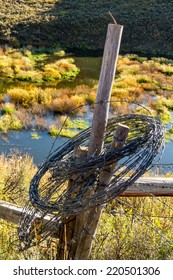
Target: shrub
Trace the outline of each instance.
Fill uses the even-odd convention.
[[[49,105],[51,102],[52,101],[55,90],[50,88],[47,88],[43,90],[44,89],[38,88],[37,87],[38,97],[38,103],[42,105]]]
[[[159,70],[161,72],[169,76],[172,76],[173,74],[173,66],[171,65],[160,65]]]
[[[85,96],[81,95],[82,96],[77,95],[73,95],[71,98],[72,103],[74,103],[76,108],[80,106],[85,105]]]
[[[69,58],[67,59],[61,59],[53,63],[45,65],[43,69],[44,72],[43,76],[45,80],[50,80],[63,79],[67,79],[75,77],[79,72],[79,68],[75,67],[77,66],[73,64],[74,62],[74,60]]]
[[[2,115],[7,114],[11,115],[15,114],[16,110],[14,105],[11,103],[8,103],[4,104],[4,105],[1,110],[1,113]]]
[[[28,154],[22,155],[19,153],[13,151],[12,153],[7,156],[1,153],[0,158],[0,183],[1,181],[0,188],[0,199],[16,204],[20,206],[25,206],[29,198],[28,193],[30,182],[36,171],[36,167],[34,166],[32,158]],[[23,255],[19,251],[18,247],[13,244],[16,244],[17,230],[17,226],[4,220],[0,220],[0,253],[1,259],[5,259],[9,260],[13,259],[24,259]]]
[[[19,104],[23,106],[23,107],[27,107],[27,108],[36,103],[37,103],[38,98],[38,94],[36,90],[34,88],[30,90],[24,89],[17,87],[19,88],[8,89],[7,92],[11,102],[14,102],[15,104]]]
[[[12,61],[13,60],[9,57],[5,55],[1,55],[3,56],[0,56],[0,72],[1,72],[3,68],[11,67]]]
[[[165,110],[170,109],[168,110],[173,110],[173,98],[159,97],[158,96],[157,100],[155,100],[151,103],[152,105],[158,112],[163,113],[164,113]]]
[[[147,58],[145,57],[141,57],[136,54],[131,54],[126,56],[128,57],[128,58],[133,61],[137,61],[141,63],[144,63],[142,62],[147,61]]]
[[[4,115],[0,118],[0,130],[4,132],[5,133],[9,132],[7,131],[10,130],[20,130],[22,127],[22,122],[15,116],[13,116],[6,114]]]
[[[72,112],[76,106],[75,101],[71,99],[71,98],[66,95],[65,95],[63,96],[62,96],[58,98],[53,99],[53,100],[49,107],[53,112],[58,113],[72,113]],[[77,113],[77,110],[75,110],[75,113]]]
[[[95,102],[96,100],[96,91],[92,90],[88,93],[84,93],[85,103],[86,104],[87,103],[91,104]]]
[[[3,52],[0,56],[0,76],[6,77],[10,77],[14,79],[25,81],[35,82],[52,81],[63,79],[70,79],[75,77],[79,72],[79,68],[74,65],[74,60],[70,58],[59,59],[53,63],[46,64],[45,62],[48,57],[48,55],[44,53],[38,54],[34,54],[29,50],[25,49],[25,50],[18,51],[14,49],[10,49],[8,48],[5,53]],[[61,51],[56,53],[57,56],[63,56],[65,52]]]
[[[136,81],[140,84],[147,83],[151,82],[151,81],[148,77],[144,76],[142,76],[138,78],[137,79]]]
[[[170,111],[165,107],[164,111],[159,114],[160,115],[160,119],[166,124],[168,124],[172,119],[172,117]]]
[[[34,70],[30,71],[19,70],[17,74],[16,72],[16,77],[18,80],[32,82],[42,82],[42,74],[37,71]]]

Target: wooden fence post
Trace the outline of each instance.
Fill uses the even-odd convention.
[[[95,155],[99,155],[103,147],[103,141],[105,129],[107,124],[109,109],[112,87],[113,84],[118,57],[121,39],[122,34],[123,26],[116,24],[109,24],[108,27],[105,45],[99,82],[95,107],[90,138],[88,154],[90,156]],[[82,229],[79,239],[77,243],[77,247],[74,259],[88,259],[90,252],[92,244],[92,236],[94,235],[101,213],[102,207],[99,207],[93,210],[92,210],[87,213],[78,215],[76,219],[76,223],[83,224]],[[85,230],[88,230],[87,234],[86,235]]]
[[[75,256],[75,259],[87,259],[89,256],[92,245],[93,236],[94,236],[97,226],[99,220],[102,212],[103,207],[101,206],[96,208],[92,209],[86,213],[79,216],[77,220],[79,224],[82,223],[80,237],[77,248]],[[113,151],[119,147],[123,146],[124,142],[126,139],[128,135],[129,129],[128,127],[124,125],[118,124],[113,142],[111,144],[109,150]],[[108,166],[105,171],[101,172],[99,176],[99,182],[102,183],[103,181],[103,185],[109,185],[112,175],[113,174],[116,167],[117,163],[113,162],[112,165]],[[100,191],[100,190],[105,187],[100,186],[96,191]],[[86,219],[81,219],[84,218]]]
[[[94,113],[93,117],[91,134],[90,138],[88,155],[98,154],[101,152],[103,143],[103,137],[108,118],[109,108],[110,104],[110,100],[113,82],[114,80],[116,67],[118,59],[120,45],[123,27],[123,26],[116,24],[109,24],[108,27],[103,57],[97,93],[96,104],[94,109]]]

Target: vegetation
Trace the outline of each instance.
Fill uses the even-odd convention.
[[[37,140],[41,138],[41,136],[36,132],[32,132],[31,134],[31,138]]]
[[[171,71],[173,70],[173,65],[171,59],[161,58],[156,58],[148,59],[145,57],[140,57],[137,55],[133,54],[120,57],[117,68],[117,77],[114,82],[112,96],[112,101],[120,101],[118,102],[112,102],[112,106],[115,112],[120,113],[123,107],[123,112],[128,112],[130,106],[125,102],[134,102],[139,104],[145,105],[152,114],[156,116],[160,116],[161,120],[167,125],[172,119],[171,112],[173,108],[172,87],[173,83]],[[139,105],[132,111],[140,113],[147,114],[147,111],[140,107]],[[163,73],[162,68],[167,69],[167,66],[169,70],[169,74]]]
[[[172,203],[170,198],[159,199],[153,198],[138,198],[118,199],[109,204],[105,210],[100,221],[91,255],[91,259],[172,259],[173,255],[173,249],[171,244],[167,240],[172,241],[171,231],[172,221],[171,217]],[[8,88],[6,95],[9,99],[8,103],[2,93],[1,103],[0,130],[6,133],[11,129],[32,128],[36,128],[31,133],[31,138],[35,139],[39,139],[38,129],[46,129],[50,135],[54,137],[58,135],[65,137],[74,137],[80,130],[88,127],[88,123],[82,120],[82,115],[86,109],[82,104],[87,104],[91,105],[94,103],[97,89],[96,85],[92,87],[82,85],[74,88],[61,88],[55,87],[51,84],[44,86],[26,83],[26,84]],[[146,110],[138,106],[130,108],[129,104],[135,102],[140,104],[144,104],[153,115],[159,115],[165,123],[169,123],[166,135],[167,141],[173,139],[173,134],[171,114],[173,107],[172,88],[173,90],[172,77],[172,60],[168,59],[158,58],[149,59],[135,55],[126,55],[119,58],[117,72],[113,87],[111,107],[115,114],[131,112],[130,111],[147,114]],[[14,155],[7,157],[1,154],[0,161],[0,199],[7,201],[14,202],[20,205],[24,205],[28,198],[28,190],[30,181],[36,169],[29,156]],[[2,259],[23,259],[24,255],[18,252],[17,247],[12,245],[11,241],[14,237],[16,243],[17,230],[16,226],[1,220],[0,225],[0,255]],[[25,253],[25,258],[32,259],[54,259],[56,254],[56,245],[49,240],[50,244],[43,244],[29,250]],[[34,65],[35,61],[42,69],[48,65],[47,71],[55,71],[52,63],[47,64],[47,55],[36,54],[35,58],[31,60]],[[46,123],[46,118],[49,113],[53,114],[52,123],[50,124]],[[72,118],[75,114],[80,114],[80,118]],[[32,53],[28,53],[28,58]]]
[[[6,133],[10,129],[17,129],[34,127],[36,129],[48,130],[49,134],[53,136],[58,135],[59,131],[62,136],[71,137],[77,133],[71,131],[72,126],[67,128],[68,121],[60,132],[60,124],[56,122],[56,115],[61,116],[65,114],[72,116],[79,114],[84,114],[86,111],[86,104],[90,105],[91,110],[96,98],[97,85],[88,86],[84,85],[80,85],[75,87],[58,87],[51,82],[43,87],[42,84],[37,85],[32,83],[26,83],[21,85],[8,87],[5,97],[1,99],[1,108],[0,129]],[[128,113],[132,111],[140,113],[147,114],[147,111],[142,108],[138,105],[131,107],[130,104],[135,103],[145,105],[154,116],[159,116],[166,125],[172,121],[171,113],[173,109],[173,96],[172,98],[173,89],[172,74],[173,68],[172,59],[160,58],[154,58],[150,59],[145,57],[140,57],[135,54],[119,56],[117,68],[117,73],[114,81],[111,100],[111,107],[115,115],[116,114]],[[58,64],[62,73],[65,69],[69,71],[69,62],[67,63],[62,59],[54,63],[44,63],[47,59],[48,54],[42,53],[41,50],[33,55],[29,50],[24,50],[34,65],[36,61],[42,64],[42,68],[46,69],[45,71],[53,73]],[[46,125],[46,119],[49,113],[53,113],[55,118],[50,125]],[[10,55],[23,57],[21,52],[7,48]],[[172,139],[170,131],[168,139]],[[51,51],[54,53],[59,50],[56,49]],[[7,96],[10,102],[5,101]],[[166,69],[163,74],[163,69]]]
[[[116,259],[120,260],[127,259],[172,259],[173,255],[173,247],[168,241],[172,242],[172,198],[167,198],[148,197],[144,198],[120,198],[116,199],[107,205],[102,215],[97,231],[91,254],[91,259]],[[6,157],[3,153],[0,157],[0,199],[14,203],[18,205],[25,206],[28,199],[28,192],[30,181],[37,169],[34,165],[32,160],[28,155],[14,154],[14,153]],[[42,244],[30,249],[23,253],[19,253],[17,245],[17,226],[0,219],[0,259],[54,259],[56,255],[56,244],[59,240],[47,240],[46,244]]]
[[[63,51],[55,52],[55,59],[54,63],[46,63],[49,59],[49,55],[44,53],[40,54],[35,53],[35,54],[28,50],[23,49],[19,50],[8,48],[5,49],[1,48],[0,51],[0,76],[6,78],[16,79],[22,81],[34,82],[41,83],[39,82],[62,80],[71,79],[75,77],[79,73],[79,69],[74,64],[74,60],[71,58],[60,58],[64,53]]]
[[[146,1],[121,1],[118,5],[113,1],[86,1],[30,0],[26,1],[16,0],[11,5],[11,0],[0,1],[1,12],[0,29],[0,42],[3,46],[0,50],[0,78],[18,81],[17,85],[11,84],[6,93],[0,91],[0,131],[7,134],[9,130],[16,130],[34,128],[31,133],[31,138],[39,140],[39,129],[47,130],[51,136],[74,137],[80,130],[88,127],[88,123],[81,119],[86,110],[84,104],[89,104],[91,109],[96,97],[97,85],[91,86],[78,86],[74,88],[57,87],[58,81],[74,79],[79,72],[79,68],[74,63],[74,59],[65,57],[65,53],[60,46],[60,44],[68,49],[97,50],[103,49],[107,26],[112,21],[108,15],[109,9],[115,17],[118,23],[124,25],[123,38],[121,50],[126,53],[133,53],[149,54],[154,58],[141,57],[136,54],[124,55],[119,58],[116,77],[113,86],[111,108],[114,114],[119,114],[131,112],[147,113],[145,109],[140,106],[128,106],[134,103],[145,105],[152,114],[161,118],[167,126],[166,139],[173,141],[173,131],[171,114],[173,109],[173,79],[173,64],[171,59],[160,57],[153,57],[159,54],[164,56],[173,57],[172,41],[171,42],[172,2],[157,0]],[[91,255],[91,259],[173,259],[172,234],[172,198],[163,198],[149,197],[147,198],[118,198],[107,205],[100,220]],[[29,155],[13,154],[7,156],[0,154],[0,199],[24,206],[28,200],[28,193],[30,181],[37,169]],[[19,253],[17,245],[17,226],[0,219],[0,259],[55,259],[58,240],[48,240],[24,253]],[[51,124],[46,120],[50,113],[52,117]],[[8,47],[4,44],[8,44],[14,48]]]
[[[17,117],[6,114],[2,116],[0,120],[0,131],[4,131],[2,132],[6,133],[10,130],[20,130],[22,128],[22,124],[20,120]]]
[[[17,153],[13,153],[7,157],[3,154],[0,155],[0,199],[6,201],[16,204],[23,207],[28,199],[28,192],[30,181],[36,172],[36,168],[33,163],[32,158],[27,155],[22,155]],[[17,246],[17,225],[8,222],[0,219],[0,259],[24,259],[24,256],[20,253],[16,246]],[[31,258],[35,258],[38,254],[33,252]]]
[[[60,136],[64,137],[71,138],[77,135],[78,133],[78,131],[74,130],[66,129],[62,129],[58,128],[54,125],[52,125],[50,126],[48,131],[51,136],[53,137]]]
[[[84,130],[84,129],[88,128],[88,123],[82,119],[70,120],[65,117],[61,117],[60,120],[60,125],[61,126],[51,125],[48,130],[49,133],[52,137],[59,136],[70,138],[74,137],[75,136],[79,133],[80,130]]]
[[[0,44],[5,43],[17,47],[27,45],[51,47],[60,44],[64,47],[86,50],[94,50],[103,49],[106,33],[108,23],[113,22],[107,12],[110,10],[115,17],[117,22],[124,26],[123,37],[121,47],[121,51],[128,53],[139,52],[152,54],[173,55],[171,25],[172,27],[172,2],[164,0],[142,0],[128,0],[130,1],[122,0],[118,3],[113,0],[82,1],[74,0],[63,1],[55,0],[41,0],[37,1],[29,0],[25,1],[21,0],[15,1],[11,5],[11,0],[0,0],[1,13],[0,30]]]
[[[171,219],[172,205],[171,198],[164,198],[160,199],[147,197],[145,198],[124,198],[118,199],[109,204],[103,214],[97,231],[95,248],[93,248],[93,253],[92,257],[96,259],[110,259],[123,260],[127,259],[134,260],[159,259],[172,259],[173,255],[173,246],[170,244],[172,242]],[[101,244],[99,250],[97,244]],[[166,240],[166,239],[170,240],[170,243]]]

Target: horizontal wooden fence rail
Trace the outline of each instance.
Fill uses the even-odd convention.
[[[7,220],[5,221],[11,222],[17,224],[19,223],[19,218],[20,220],[21,215],[23,212],[23,208],[20,206],[7,202],[0,200],[0,219]],[[49,222],[51,220],[52,216],[50,215],[46,215],[43,220],[43,224]],[[39,219],[39,214],[38,217]],[[52,222],[53,224],[53,221]]]
[[[139,179],[123,193],[122,192],[121,197],[133,197],[154,196],[173,196],[173,178],[150,177],[149,177],[143,177]],[[13,223],[18,224],[21,215],[23,210],[23,208],[14,204],[10,203],[0,200],[0,218]],[[51,219],[51,215],[46,215],[43,222],[47,222]]]
[[[135,197],[154,196],[173,196],[173,178],[152,177],[151,177],[142,177],[139,179],[123,193],[120,196],[132,197],[137,196]]]

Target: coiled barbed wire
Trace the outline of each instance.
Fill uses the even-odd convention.
[[[164,128],[159,119],[155,119],[150,116],[130,114],[116,117],[109,119],[104,136],[104,148],[102,152],[98,157],[94,155],[83,158],[74,157],[74,151],[79,145],[87,146],[90,137],[91,127],[83,131],[50,154],[46,160],[42,163],[30,184],[30,200],[24,209],[19,225],[18,231],[20,247],[22,251],[44,240],[49,236],[54,236],[58,231],[65,219],[67,219],[72,215],[76,215],[84,211],[88,211],[92,208],[104,205],[123,192],[151,167],[159,152],[163,151],[164,143]],[[129,126],[129,134],[123,146],[111,151],[109,148],[109,142],[113,139],[114,133],[119,123]],[[100,176],[106,172],[105,180],[100,180]],[[111,165],[115,165],[115,169],[109,170]]]

